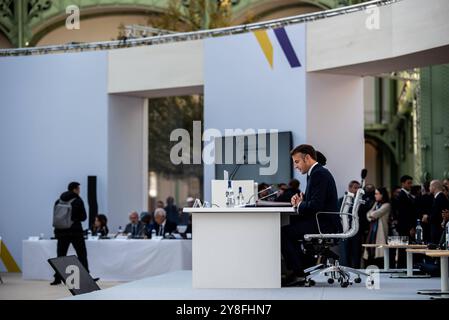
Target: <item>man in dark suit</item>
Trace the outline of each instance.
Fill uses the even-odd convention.
[[[155,214],[154,219],[156,223],[155,227],[156,233],[156,235],[160,236],[164,236],[167,233],[171,234],[172,232],[176,230],[177,226],[173,221],[167,220],[167,215],[164,209],[158,207],[155,211],[154,216]]]
[[[443,228],[442,224],[443,220],[443,211],[448,210],[449,208],[449,201],[443,192],[443,185],[441,181],[437,180],[433,180],[430,184],[430,192],[433,194],[434,198],[430,216],[429,219],[431,236],[430,237],[431,243],[438,244],[441,238],[443,232]]]
[[[397,197],[395,202],[396,208],[397,223],[396,228],[399,236],[413,237],[416,224],[417,220],[417,212],[415,204],[415,197],[411,194],[411,190],[413,183],[413,179],[410,175],[405,175],[400,178],[401,189]],[[398,268],[404,268],[406,265],[406,255],[404,250],[398,250]]]
[[[142,237],[145,231],[144,228],[144,223],[143,223],[139,220],[139,216],[137,212],[134,211],[130,213],[129,218],[130,223],[127,224],[124,231],[125,234],[130,234],[132,239],[133,238],[138,238]]]
[[[405,175],[400,178],[401,186],[401,190],[396,200],[397,224],[396,228],[400,236],[409,236],[413,235],[413,231],[416,224],[417,215],[415,205],[415,201],[414,197],[410,192],[412,187],[413,179],[411,176]]]
[[[306,194],[297,194],[292,197],[291,202],[297,213],[296,219],[292,219],[289,225],[282,227],[281,232],[281,250],[288,269],[294,271],[287,285],[301,284],[304,280],[304,269],[315,263],[301,251],[299,240],[304,239],[304,235],[318,233],[318,226],[316,220],[316,213],[321,211],[326,212],[338,212],[337,204],[338,200],[336,187],[334,179],[331,173],[317,162],[317,157],[315,149],[310,145],[303,144],[294,148],[291,152],[292,159],[295,167],[303,174],[307,174],[307,181]],[[328,215],[324,214],[319,217],[320,228],[323,233],[333,233],[341,231],[341,223],[339,215]]]

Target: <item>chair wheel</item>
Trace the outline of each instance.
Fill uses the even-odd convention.
[[[327,282],[329,283],[327,284],[333,284],[334,283],[334,279],[332,278],[328,278]]]
[[[354,282],[358,284],[361,283],[362,279],[359,277],[358,277],[354,279]]]
[[[315,286],[316,282],[313,280],[311,279],[308,281],[309,285],[310,286]]]
[[[344,288],[345,288],[349,286],[349,282],[345,281],[343,282],[341,282],[341,287]]]

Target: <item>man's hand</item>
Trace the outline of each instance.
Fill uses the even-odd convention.
[[[299,196],[300,195],[296,194],[291,198],[291,203],[293,207],[297,207],[299,203]]]
[[[298,207],[303,200],[303,193],[299,194],[295,194],[291,199],[291,202],[292,206],[297,207]]]
[[[426,214],[425,213],[422,217],[422,222],[424,223],[428,223],[428,215]]]

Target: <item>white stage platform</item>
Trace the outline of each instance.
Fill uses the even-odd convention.
[[[415,292],[421,289],[440,289],[440,278],[414,279],[391,279],[388,274],[380,274],[380,290],[370,290],[365,287],[364,282],[360,284],[354,284],[348,288],[342,288],[337,285],[328,285],[325,278],[321,279],[317,278],[316,286],[308,288],[303,287],[272,289],[192,289],[192,271],[178,271],[147,278],[116,286],[108,289],[68,298],[76,300],[172,300],[275,300],[279,299],[288,300],[410,300],[429,299],[429,296],[419,295]]]

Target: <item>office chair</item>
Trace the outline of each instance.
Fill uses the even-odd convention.
[[[340,282],[341,287],[347,287],[352,283],[351,278],[351,274],[356,276],[354,280],[355,283],[361,283],[361,276],[366,276],[372,285],[374,281],[370,274],[356,269],[340,265],[338,255],[331,250],[333,246],[337,245],[339,240],[348,239],[356,235],[359,229],[359,221],[358,212],[360,205],[364,203],[362,199],[364,192],[363,187],[357,190],[355,197],[352,193],[347,192],[344,197],[340,212],[318,212],[316,216],[319,234],[307,234],[304,236],[303,247],[305,252],[311,251],[320,259],[319,264],[305,270],[306,276],[305,286],[312,286],[316,283],[312,278],[320,274],[324,274],[328,279],[328,283],[332,284],[336,281]],[[340,215],[342,223],[342,233],[328,234],[321,233],[318,218],[319,214],[329,214]],[[353,208],[352,213],[348,213],[351,207]]]

